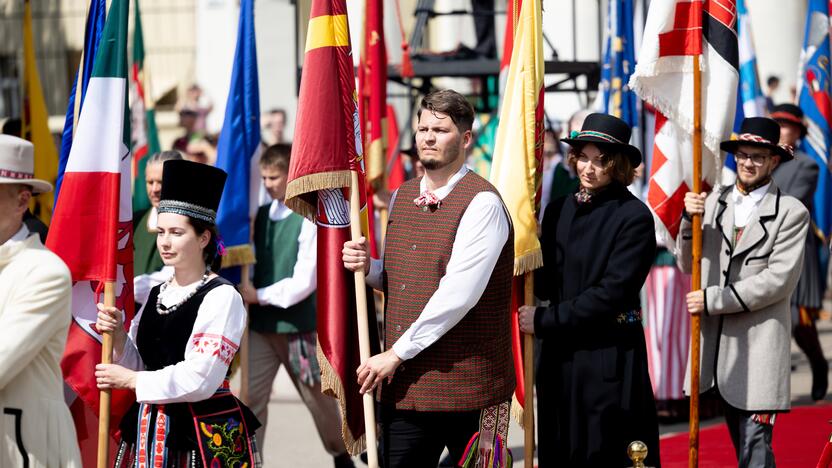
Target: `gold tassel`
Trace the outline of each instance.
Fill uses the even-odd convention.
[[[515,257],[514,268],[514,276],[519,276],[537,269],[543,267],[543,260],[541,248],[537,248],[529,252],[527,252],[519,256]]]
[[[515,420],[521,428],[525,429],[524,418],[524,408],[517,399],[516,394],[512,395],[511,411],[511,415]]]
[[[337,171],[307,175],[291,181],[287,186],[285,198],[285,204],[293,211],[309,219],[314,222],[317,211],[317,206],[313,205],[303,195],[321,190],[348,187],[351,185],[351,171],[348,170],[344,171]]]
[[[251,245],[239,245],[231,247],[226,247],[226,252],[224,256],[223,254],[221,268],[226,268],[244,265],[247,265],[256,263],[254,252]]]
[[[319,364],[321,371],[321,389],[324,394],[338,399],[341,414],[342,436],[346,449],[351,456],[357,456],[366,450],[366,439],[364,435],[356,439],[349,429],[347,422],[345,392],[341,380],[324,355],[319,344],[317,346],[317,355]]]

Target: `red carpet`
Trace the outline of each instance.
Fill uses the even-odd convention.
[[[778,468],[811,468],[815,467],[832,430],[832,425],[828,424],[832,417],[832,404],[824,403],[813,406],[796,407],[789,413],[778,415],[773,432],[773,448]],[[725,422],[700,430],[700,457],[699,467],[704,468],[711,468],[736,466],[736,457]],[[660,441],[662,464],[664,468],[688,467],[688,433],[683,433],[664,438]]]

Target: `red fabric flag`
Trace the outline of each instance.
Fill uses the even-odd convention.
[[[352,170],[358,171],[363,211],[362,231],[367,233],[362,152],[346,6],[345,0],[312,0],[303,73],[300,91],[292,157],[290,163],[285,204],[295,211],[317,222],[318,230],[317,313],[318,335],[318,356],[322,373],[322,392],[339,399],[342,418],[342,434],[347,450],[354,456],[365,449],[363,407],[355,372],[360,363],[353,277],[343,266],[341,254],[343,243],[350,238],[349,191]],[[370,343],[378,351],[378,341],[376,327],[370,326]],[[368,307],[370,324],[376,324],[374,307]]]
[[[383,23],[383,0],[365,0],[365,8],[364,27],[361,48],[361,62],[358,68],[359,110],[361,133],[364,138],[364,147],[367,188],[369,205],[368,209],[369,237],[371,256],[377,258],[380,250],[375,228],[374,217],[373,194],[382,189],[384,185],[388,143],[387,134],[387,103],[386,94],[387,66],[386,47]]]
[[[377,191],[385,176],[387,140],[387,97],[386,93],[387,75],[387,59],[383,20],[383,0],[366,0],[365,7],[364,36],[362,42],[362,53],[358,76],[359,82],[359,104],[361,119],[361,130],[365,140],[366,170],[367,183]]]
[[[406,180],[406,172],[403,163],[402,156],[399,146],[399,131],[396,118],[395,109],[388,103],[387,108],[388,136],[390,143],[387,154],[388,160],[387,164],[388,170],[387,185],[388,191],[392,192],[398,189],[401,184]]]

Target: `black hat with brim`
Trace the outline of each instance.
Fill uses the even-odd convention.
[[[587,116],[580,132],[573,131],[568,137],[560,140],[572,146],[579,146],[589,143],[597,144],[609,148],[620,151],[627,156],[634,168],[641,163],[642,158],[640,150],[636,147],[629,144],[631,129],[629,125],[621,119],[607,114],[594,113]]]
[[[226,172],[218,168],[211,166],[186,160],[168,160],[163,163],[162,187],[158,212],[163,213],[168,212],[182,215],[201,220],[215,225],[217,212],[227,176]]]
[[[795,125],[801,129],[801,138],[805,137],[808,129],[804,122],[804,115],[802,109],[796,105],[787,103],[774,106],[770,114],[770,117],[779,123],[786,123]]]
[[[776,121],[770,118],[762,117],[751,117],[743,120],[740,131],[736,139],[720,142],[720,149],[727,152],[736,153],[738,147],[744,145],[765,148],[770,150],[781,157],[781,162],[789,161],[794,158],[793,149],[784,145],[782,146],[778,144],[780,133],[780,126]]]

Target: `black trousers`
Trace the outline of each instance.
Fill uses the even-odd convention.
[[[727,425],[736,453],[738,461],[738,468],[775,468],[774,455],[772,449],[772,441],[773,425],[758,422],[753,419],[754,413],[734,408],[725,402],[725,416]]]
[[[381,413],[382,434],[381,441],[382,446],[381,454],[383,468],[421,468],[437,466],[444,448],[448,448],[452,460],[457,463],[461,457],[470,439],[479,429],[481,411],[457,412],[427,412],[403,410],[382,406]]]

